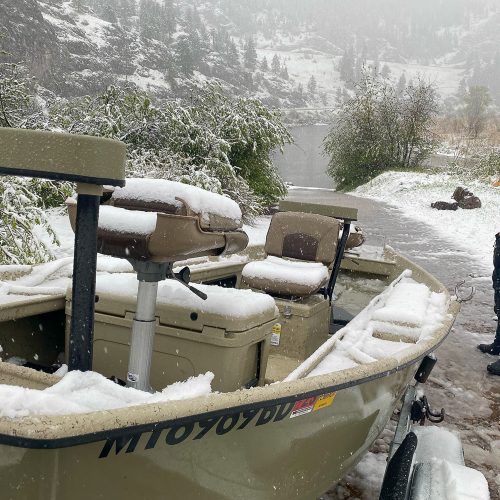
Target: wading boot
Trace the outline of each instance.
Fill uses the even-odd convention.
[[[487,368],[488,372],[494,375],[500,375],[500,359],[495,362],[488,365]]]
[[[481,352],[493,355],[500,355],[500,345],[495,342],[494,342],[490,344],[481,344],[477,346],[478,348]]]

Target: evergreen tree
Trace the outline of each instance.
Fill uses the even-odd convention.
[[[289,78],[289,76],[286,64],[283,64],[282,69],[281,67],[280,75],[283,79],[288,80]]]
[[[263,72],[267,72],[269,69],[268,62],[266,56],[264,56],[261,62],[260,67],[260,68]]]
[[[355,62],[354,50],[351,45],[345,52],[341,59],[339,67],[340,78],[345,82],[350,85],[354,84],[355,78]]]
[[[246,41],[244,47],[244,56],[243,54],[244,62],[244,66],[252,71],[255,70],[257,62],[257,54],[254,43],[253,38],[249,37]]]
[[[402,95],[404,92],[407,86],[406,74],[403,72],[399,78],[396,90],[399,95]]]
[[[176,57],[176,62],[180,70],[184,75],[189,76],[192,74],[195,68],[195,62],[192,48],[190,42],[189,35],[183,34],[178,37],[174,46],[174,49]]]
[[[311,75],[307,85],[308,92],[313,95],[316,93],[317,87],[317,83],[315,78],[314,75]]]
[[[380,62],[378,56],[378,54],[376,54],[371,66],[372,70],[372,74],[373,76],[377,76],[379,74],[380,70]]]
[[[281,70],[281,65],[280,60],[277,54],[276,53],[273,57],[272,61],[271,66],[272,71],[278,76]]]
[[[383,78],[387,79],[390,77],[391,71],[388,65],[386,64],[384,64],[381,70],[380,74]]]
[[[491,103],[491,99],[488,88],[483,86],[471,86],[465,94],[463,98],[464,104],[463,112],[465,120],[467,133],[471,137],[476,138],[486,129],[488,108]]]
[[[226,56],[226,60],[229,67],[237,68],[240,67],[240,56],[237,47],[233,39],[228,38],[228,40],[226,44],[226,48],[225,52]]]

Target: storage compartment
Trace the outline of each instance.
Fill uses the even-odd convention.
[[[329,338],[328,331],[330,311],[329,301],[321,295],[313,295],[296,300],[275,299],[281,316],[278,320],[280,333],[276,335],[276,326],[270,354],[278,354],[299,360],[304,360],[310,355],[324,342]]]
[[[215,373],[212,390],[225,392],[263,383],[267,361],[272,326],[276,321],[277,309],[271,297],[246,290],[237,290],[205,285],[194,285],[209,296],[204,302],[181,284],[173,280],[166,280],[159,283],[156,313],[157,322],[151,373],[151,385],[157,390],[177,381],[209,371]],[[126,381],[131,333],[136,303],[138,281],[135,274],[97,276],[94,337],[93,369],[107,376],[115,376]],[[71,312],[71,291],[68,290],[66,308],[68,337]]]

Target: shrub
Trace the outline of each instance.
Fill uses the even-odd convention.
[[[365,74],[361,81],[356,84],[354,95],[341,103],[334,118],[334,123],[325,140],[324,147],[325,151],[330,157],[328,172],[336,182],[338,189],[350,189],[368,181],[385,170],[398,167],[406,168],[418,166],[432,151],[435,145],[431,129],[432,119],[437,111],[437,100],[433,86],[419,79],[415,84],[409,84],[401,93],[388,81],[377,76]]]

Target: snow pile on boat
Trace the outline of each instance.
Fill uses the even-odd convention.
[[[432,292],[426,285],[418,283],[411,278],[411,271],[407,270],[382,293],[376,297],[345,327],[340,330],[284,380],[289,381],[305,376],[314,376],[354,367],[360,364],[370,363],[386,357],[397,357],[400,353],[431,336],[440,328],[446,317],[448,305],[446,294]]]
[[[141,235],[149,235],[155,231],[157,220],[157,213],[134,210],[132,216],[130,210],[125,209],[112,206],[102,205],[99,210],[99,228],[104,230],[122,233],[129,233]]]
[[[200,215],[205,224],[209,222],[210,214],[214,214],[226,218],[234,220],[239,224],[241,224],[242,214],[238,204],[228,197],[193,186],[178,182],[159,179],[145,179],[131,178],[126,180],[126,186],[121,188],[115,188],[113,195],[113,199],[118,200],[141,199],[147,202],[158,202],[167,203],[180,208],[182,205],[181,200],[185,201],[191,210]]]
[[[314,287],[327,281],[329,276],[328,269],[325,265],[320,262],[294,261],[272,256],[267,256],[264,260],[248,262],[243,271],[243,277],[263,279],[288,283],[300,284],[306,286]]]
[[[121,386],[95,372],[89,372],[71,371],[64,375],[59,382],[43,390],[29,389],[21,387],[8,385],[0,385],[0,417],[18,418],[34,415],[60,415],[107,410],[138,405],[188,399],[211,394],[211,383],[214,377],[213,373],[209,372],[190,378],[183,382],[177,382],[168,386],[160,392],[152,394],[134,389]]]
[[[230,318],[245,319],[264,314],[277,314],[278,310],[272,297],[265,294],[256,293],[251,290],[243,290],[210,285],[195,284],[194,287],[207,295],[207,300],[202,300],[185,286],[176,280],[169,279],[158,283],[157,305],[164,304],[171,306],[178,306],[186,309],[190,308],[200,313],[214,314]],[[132,298],[136,300],[138,285],[137,276],[133,273],[125,273],[121,274],[109,275],[103,274],[96,277],[96,294],[110,294],[128,299]]]

